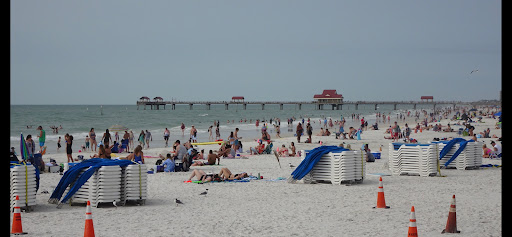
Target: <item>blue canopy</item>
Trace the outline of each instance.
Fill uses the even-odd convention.
[[[79,163],[72,167],[64,173],[59,183],[52,193],[48,202],[51,203],[58,203],[66,189],[70,184],[74,182],[73,186],[71,188],[64,198],[59,203],[64,203],[76,193],[79,189],[94,173],[97,170],[103,166],[117,166],[123,167],[135,163],[129,160],[114,160],[99,158],[92,158]],[[85,172],[80,175],[80,173],[84,168],[88,168]]]
[[[316,164],[321,158],[324,154],[326,154],[330,152],[337,152],[348,151],[348,149],[342,147],[334,146],[321,146],[316,148],[315,148],[308,153],[305,158],[297,167],[291,174],[293,179],[298,180],[302,179],[305,175],[309,173]]]

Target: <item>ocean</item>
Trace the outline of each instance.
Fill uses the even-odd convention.
[[[317,110],[314,105],[303,105],[300,111],[296,105],[285,105],[282,111],[278,105],[265,105],[265,109],[261,110],[261,105],[248,105],[245,111],[242,105],[230,105],[229,109],[225,110],[224,105],[211,105],[211,109],[207,110],[205,105],[195,105],[191,111],[188,105],[176,105],[176,110],[171,110],[169,105],[165,110],[152,110],[148,107],[145,111],[141,105],[138,110],[136,105],[10,105],[10,137],[11,147],[15,147],[18,154],[19,152],[20,133],[25,137],[31,134],[35,141],[38,149],[37,127],[41,125],[46,132],[47,155],[57,152],[57,138],[62,137],[60,152],[65,152],[64,134],[68,133],[74,136],[73,152],[78,151],[85,142],[85,137],[92,127],[94,128],[99,141],[106,129],[113,125],[118,124],[125,126],[132,130],[136,140],[141,130],[147,130],[151,132],[153,139],[149,147],[165,147],[163,136],[166,127],[171,131],[170,144],[176,140],[188,140],[191,125],[195,125],[198,132],[198,142],[204,142],[209,140],[208,128],[215,121],[219,121],[221,138],[226,139],[237,126],[240,130],[238,134],[243,137],[242,141],[249,141],[261,137],[261,121],[259,127],[255,126],[255,120],[268,121],[272,118],[275,125],[277,117],[281,120],[281,136],[293,136],[297,122],[310,117],[313,127],[313,134],[317,133],[320,127],[320,120],[332,118],[333,122],[344,116],[346,121],[345,130],[350,126],[359,127],[359,120],[352,120],[352,113],[359,114],[372,124],[375,122],[377,112],[390,114],[392,123],[398,114],[412,109],[412,105],[399,105],[397,110],[393,110],[393,105],[379,105],[378,109],[374,111],[374,105],[359,105],[358,110],[352,105],[345,105],[342,110],[331,110],[329,106],[322,110]],[[418,104],[417,109],[432,109],[432,105],[422,105]],[[271,137],[276,137],[274,126],[268,126]],[[63,127],[56,134],[52,132],[51,126]],[[182,122],[187,126],[183,137],[180,127]],[[288,126],[286,121],[290,118],[295,118],[293,125]],[[338,127],[334,125],[332,132],[337,131]],[[212,134],[215,138],[215,129]],[[115,133],[111,132],[113,138]],[[120,137],[124,134],[120,132]]]

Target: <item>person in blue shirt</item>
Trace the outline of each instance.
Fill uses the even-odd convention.
[[[175,164],[170,153],[167,153],[166,158],[162,163],[162,164],[164,167],[164,172],[174,172],[175,166]]]

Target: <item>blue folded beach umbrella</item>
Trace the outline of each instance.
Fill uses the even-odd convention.
[[[21,134],[20,145],[20,149],[22,161],[26,161],[28,158],[28,151],[25,140],[22,133]]]

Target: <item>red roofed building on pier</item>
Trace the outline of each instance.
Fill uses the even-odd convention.
[[[314,101],[315,99],[318,103],[333,104],[342,104],[343,102],[343,97],[341,94],[337,94],[337,91],[335,90],[323,90],[323,93],[314,95]]]

